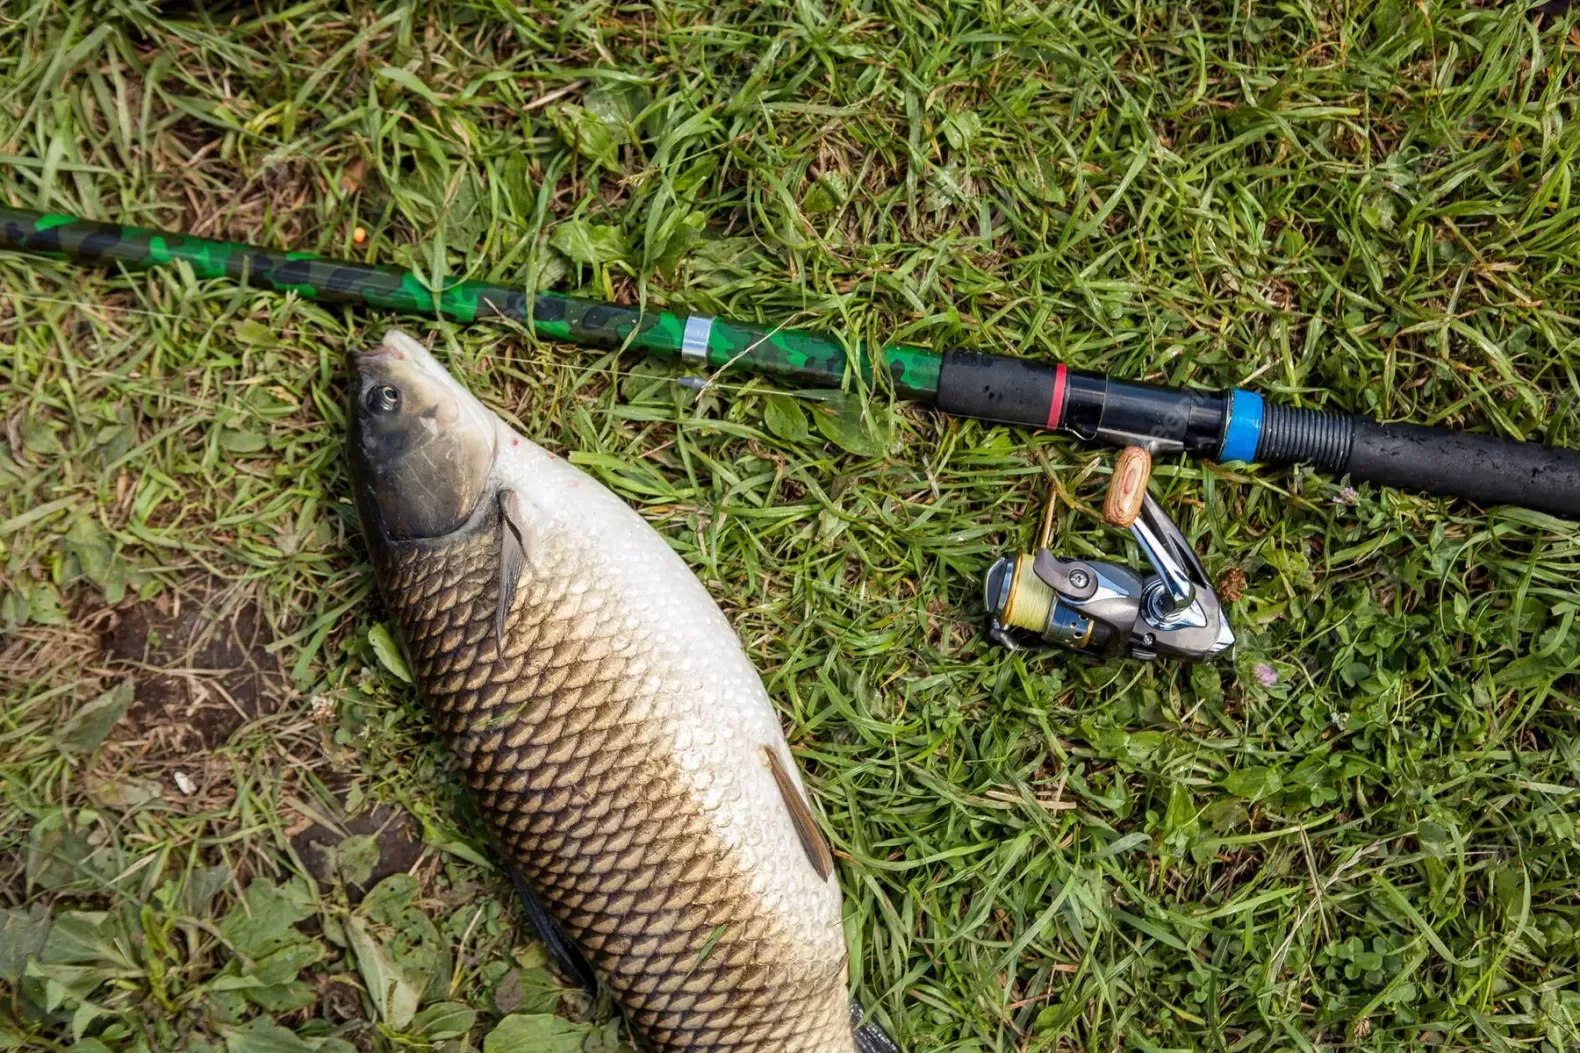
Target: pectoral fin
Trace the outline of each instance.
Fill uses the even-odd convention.
[[[795,781],[774,748],[764,746],[763,750],[779,790],[809,861],[821,879],[825,881],[833,874],[834,863],[831,851]]]
[[[545,945],[552,959],[567,976],[576,979],[590,994],[597,991],[597,977],[592,967],[577,946],[570,941],[517,869],[507,863],[506,870],[513,882],[528,919],[539,938]]]
[[[851,1007],[851,1020],[856,1049],[860,1053],[901,1053],[899,1047],[877,1022],[865,1019],[865,1011],[859,1002],[852,1000]]]
[[[530,557],[534,538],[533,527],[523,514],[519,495],[510,490],[501,490],[498,496],[501,523],[498,591],[496,607],[496,649],[503,654],[506,622],[521,576]]]

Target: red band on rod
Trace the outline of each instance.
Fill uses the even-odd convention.
[[[1046,428],[1052,430],[1057,428],[1061,419],[1066,391],[1067,369],[1064,363],[1057,364],[1052,396],[1048,411]]]

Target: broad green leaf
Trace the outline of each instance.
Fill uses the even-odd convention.
[[[518,1009],[527,1012],[553,1012],[557,1007],[566,989],[547,968],[531,968],[523,970],[521,974],[522,996]]]
[[[580,1053],[584,1042],[593,1029],[550,1014],[514,1014],[504,1018],[484,1039],[483,1053]]]
[[[420,993],[426,991],[429,998],[441,998],[447,990],[451,969],[449,947],[430,918],[414,905],[418,890],[416,881],[408,874],[400,873],[384,878],[364,900],[357,914],[379,928],[382,949],[411,985]]]
[[[290,415],[298,411],[300,407],[298,402],[290,397],[284,389],[273,385],[256,384],[247,388],[240,400],[255,416],[270,420],[279,419]]]
[[[75,1044],[72,1048],[77,1051],[83,1048],[83,1037],[88,1028],[100,1017],[108,1014],[104,1008],[85,1000],[72,1013],[71,1026],[72,1036]]]
[[[344,839],[332,849],[328,850],[333,868],[345,883],[353,885],[366,885],[382,855],[376,835],[357,835]]]
[[[536,185],[528,158],[522,152],[512,152],[503,159],[495,182],[516,214],[523,217],[531,216],[535,210]]]
[[[507,1015],[522,1008],[523,992],[522,974],[520,969],[512,968],[497,980],[491,994],[494,1011],[502,1015]]]
[[[600,115],[575,104],[564,104],[550,109],[548,116],[566,145],[594,164],[613,170],[619,168],[619,147],[627,140],[628,136],[623,123]]]
[[[701,212],[683,212],[669,216],[653,242],[645,246],[645,252],[662,273],[671,276],[681,261],[701,239],[701,234],[707,218]]]
[[[24,969],[22,989],[28,1000],[49,1013],[64,1006],[73,1006],[89,996],[102,984],[116,977],[119,971],[112,967],[97,965],[73,965],[61,963],[45,963],[33,958]]]
[[[4,449],[0,447],[0,491],[15,486],[24,481],[29,473]]]
[[[425,818],[423,822],[423,841],[427,846],[449,853],[478,866],[491,869],[495,864],[494,860],[483,850],[451,827],[431,822]]]
[[[1034,1024],[1034,1031],[1038,1034],[1059,1032],[1083,1011],[1085,1003],[1077,1003],[1074,1009],[1059,1002],[1053,1002],[1039,1011]]]
[[[29,452],[37,455],[42,458],[51,459],[63,455],[65,451],[57,436],[57,432],[63,429],[63,424],[30,413],[21,423],[21,432],[24,448]]]
[[[377,623],[369,630],[369,641],[381,665],[394,676],[406,683],[413,683],[413,679],[399,646],[387,627],[382,623]]]
[[[295,923],[311,916],[314,912],[310,903],[299,887],[287,886],[283,888],[266,879],[257,878],[247,886],[242,901],[234,906],[221,925],[221,932],[238,952],[254,960],[260,960],[288,945],[302,942],[307,938],[294,928]]]
[[[967,150],[980,132],[982,124],[980,115],[971,109],[950,114],[941,125],[945,139],[954,150]]]
[[[805,413],[797,400],[787,395],[774,394],[767,397],[764,413],[765,424],[773,435],[788,442],[800,442],[805,440],[809,431]]]
[[[27,624],[31,617],[30,590],[26,582],[19,579],[11,590],[6,591],[0,598],[0,617],[9,628]]]
[[[528,1013],[552,1012],[558,1005],[564,990],[548,970],[540,967],[527,967],[523,962],[523,968],[512,969],[500,979],[492,994],[495,1010],[503,1014],[519,1012]]]
[[[610,1020],[592,1030],[582,1045],[582,1053],[633,1053],[632,1047],[623,1040],[621,1020]]]
[[[101,965],[114,969],[136,969],[131,940],[117,915],[100,911],[64,911],[56,915],[38,957],[41,962],[81,965]]]
[[[1150,843],[1150,835],[1143,831],[1135,831],[1120,837],[1110,844],[1105,846],[1092,854],[1091,859],[1098,860],[1112,858],[1123,854]]]
[[[345,919],[344,925],[347,936],[369,995],[383,1021],[394,1029],[404,1030],[414,1017],[419,1004],[420,990],[412,983],[373,937],[364,921],[353,915]]]
[[[1544,652],[1516,658],[1494,674],[1498,683],[1515,689],[1534,687],[1563,675],[1569,670],[1569,663]]]
[[[322,959],[325,953],[324,946],[315,940],[306,941],[289,945],[258,960],[250,971],[264,987],[285,984],[297,978],[300,970]]]
[[[103,742],[118,721],[124,716],[133,696],[133,681],[128,677],[76,711],[65,723],[56,738],[57,745],[61,752],[76,755],[90,754]]]
[[[313,1053],[313,1048],[292,1032],[264,1017],[256,1017],[243,1028],[231,1031],[225,1035],[227,1053]]]
[[[241,454],[257,453],[268,447],[268,436],[254,429],[223,428],[219,434],[219,443],[222,449],[232,453]]]
[[[464,248],[474,245],[487,229],[489,221],[476,178],[468,172],[451,190],[445,188],[446,204],[443,212],[444,236],[447,243]]]
[[[19,622],[30,620],[33,624],[50,626],[66,624],[67,618],[66,611],[54,586],[48,580],[29,584],[22,593],[25,597],[25,602],[21,608],[21,615],[14,620]],[[25,588],[19,584],[18,589]]]
[[[285,984],[248,989],[243,992],[246,998],[268,1013],[275,1014],[294,1012],[314,1004],[318,997],[314,987],[304,980],[298,979]]]
[[[1182,782],[1173,782],[1164,818],[1164,844],[1176,854],[1183,854],[1195,839],[1199,831],[1198,811],[1189,789]]]
[[[829,171],[818,177],[801,202],[801,209],[803,213],[811,215],[834,210],[844,203],[849,193],[843,176],[836,171]]]
[[[118,463],[134,446],[138,434],[130,407],[122,405],[113,409],[109,415],[112,421],[97,431],[93,439],[101,469]],[[0,478],[4,473],[4,465],[0,462]],[[0,479],[1,487],[4,479]]]
[[[238,342],[256,346],[272,346],[278,343],[278,336],[272,328],[252,319],[247,319],[238,323],[234,328],[233,335]]]
[[[117,1053],[113,1049],[98,1038],[92,1037],[80,1038],[67,1048],[67,1053]]]
[[[412,1034],[418,1035],[432,1041],[440,1041],[469,1033],[475,1024],[477,1014],[473,1009],[459,1002],[442,1002],[427,1007],[413,1019],[410,1030]]]
[[[371,890],[361,905],[360,913],[366,914],[383,924],[395,924],[400,915],[415,902],[418,890],[417,881],[408,874],[401,873],[388,876]]]
[[[74,569],[103,590],[115,559],[113,540],[93,515],[80,516],[73,521],[64,538],[64,547],[69,561],[75,565]]]
[[[97,847],[89,841],[86,832],[75,828],[64,810],[54,809],[47,811],[35,821],[28,836],[27,877],[29,889],[61,889],[93,881],[97,877],[112,877],[120,862],[119,855],[111,846]]]
[[[829,440],[848,452],[860,457],[869,458],[879,456],[886,446],[875,433],[876,429],[868,425],[860,402],[854,396],[842,395],[812,403],[811,410],[819,431]]]
[[[359,1049],[349,1041],[336,1037],[329,1037],[325,1038],[315,1038],[310,1042],[316,1053],[359,1053]],[[446,1047],[447,1052],[451,1047]]]
[[[39,903],[26,910],[19,908],[0,911],[4,921],[0,921],[0,980],[15,982],[19,980],[29,959],[39,954],[43,947],[50,928],[49,910]]]
[[[1082,723],[1082,732],[1102,756],[1132,765],[1143,763],[1152,757],[1165,743],[1166,739],[1162,732],[1156,731],[1127,732],[1123,729],[1100,725],[1090,720]]]
[[[1218,668],[1211,663],[1193,663],[1189,668],[1189,676],[1192,689],[1198,698],[1215,702],[1221,701],[1223,697],[1223,688]]]
[[[544,245],[541,250],[531,262],[520,285],[526,288],[538,291],[550,289],[557,285],[569,275],[570,268],[563,255]]]
[[[1231,795],[1215,800],[1204,809],[1202,819],[1218,834],[1224,834],[1243,826],[1248,822],[1248,814],[1242,802]]]
[[[1282,789],[1283,781],[1279,771],[1273,767],[1260,766],[1236,770],[1225,777],[1223,785],[1226,791],[1234,796],[1253,801],[1260,800],[1277,793]]]
[[[571,219],[558,224],[549,240],[550,246],[577,263],[599,265],[629,259],[630,247],[623,233],[616,226],[591,224],[583,219]]]
[[[590,113],[622,129],[634,123],[651,101],[651,95],[643,85],[603,81],[587,92],[584,99],[585,108]]]
[[[230,884],[233,876],[231,868],[223,864],[194,868],[179,877],[170,879],[160,886],[155,895],[161,903],[179,910],[189,917],[197,917],[205,914],[212,899],[222,889]]]

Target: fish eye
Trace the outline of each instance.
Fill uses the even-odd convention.
[[[370,411],[376,413],[392,413],[399,409],[401,400],[399,391],[396,387],[386,384],[369,389],[365,398],[365,404]]]

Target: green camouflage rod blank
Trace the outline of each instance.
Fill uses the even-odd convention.
[[[772,329],[705,316],[623,307],[545,292],[530,299],[519,289],[478,281],[449,282],[437,294],[410,270],[327,259],[308,253],[280,251],[151,229],[86,221],[67,215],[0,208],[0,247],[88,263],[119,263],[131,268],[150,268],[184,262],[202,279],[223,278],[326,302],[362,305],[465,323],[496,318],[529,325],[541,339],[618,349],[627,347],[663,358],[684,358],[715,368],[731,368],[783,377],[798,383],[838,384],[844,378],[847,356],[842,344],[825,336],[795,329]],[[882,353],[898,394],[930,401],[936,393],[940,356],[930,351],[892,346]],[[865,380],[872,381],[871,363],[864,362]]]
[[[1130,382],[1049,363],[998,355],[889,346],[876,353],[899,395],[934,403],[946,413],[1066,432],[1082,440],[1142,446],[1154,454],[1183,452],[1215,461],[1273,464],[1305,463],[1362,481],[1580,517],[1580,452],[1490,436],[1338,415],[1268,403],[1244,388],[1215,395]],[[716,368],[766,374],[799,383],[838,385],[852,366],[871,382],[874,361],[863,348],[851,363],[841,342],[807,331],[606,304],[545,292],[531,296],[507,286],[473,281],[448,282],[436,292],[409,271],[139,228],[0,207],[0,247],[77,261],[149,268],[185,262],[200,279],[225,278],[321,301],[363,305],[466,323],[498,317],[529,326],[541,339],[644,352]]]

